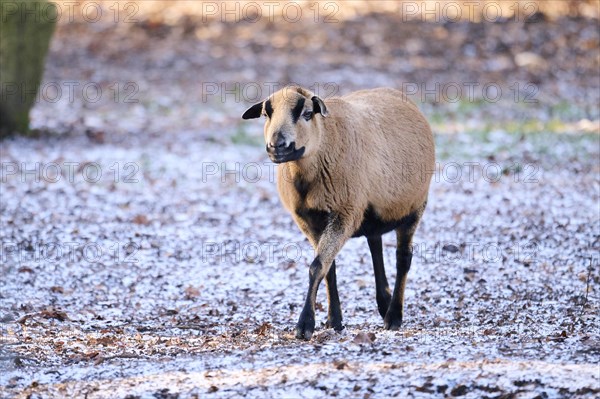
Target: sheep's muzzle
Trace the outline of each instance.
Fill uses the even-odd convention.
[[[293,161],[300,159],[303,155],[305,151],[305,146],[297,149],[294,141],[287,146],[274,147],[267,145],[266,150],[271,160],[275,163],[283,163]]]

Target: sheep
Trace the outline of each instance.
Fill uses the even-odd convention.
[[[297,339],[311,340],[315,326],[315,305],[318,286],[325,279],[328,301],[327,327],[339,331],[343,330],[341,308],[337,290],[335,257],[349,238],[365,236],[371,253],[376,285],[376,302],[386,330],[398,330],[402,325],[405,284],[412,259],[412,238],[425,209],[435,161],[433,136],[428,123],[417,107],[400,91],[388,88],[362,90],[340,97],[324,100],[302,87],[288,86],[272,94],[269,98],[248,108],[241,118],[250,119],[266,116],[264,135],[268,156],[277,166],[277,186],[281,202],[314,248],[316,255],[309,268],[309,285],[304,305],[295,330]],[[384,267],[381,235],[396,230],[397,239],[396,258],[397,275],[391,295]]]

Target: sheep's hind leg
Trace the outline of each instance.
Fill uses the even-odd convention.
[[[390,304],[391,296],[389,287],[385,272],[383,255],[382,240],[382,236],[378,236],[374,237],[367,237],[369,248],[371,253],[374,271],[376,287],[376,299],[378,310],[382,318],[384,318],[388,310]]]
[[[396,251],[397,269],[396,279],[393,293],[389,308],[384,318],[384,328],[388,330],[398,330],[402,324],[405,286],[408,272],[411,266],[412,258],[412,239],[423,212],[425,205],[421,209],[414,212],[405,217],[399,226],[396,230],[397,236],[397,247]]]

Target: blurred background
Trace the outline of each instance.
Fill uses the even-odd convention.
[[[408,397],[418,392],[479,397],[598,397],[599,298],[600,68],[599,2],[595,0],[427,1],[114,1],[0,1],[0,130],[10,120],[18,132],[0,139],[0,341],[0,387],[10,396],[77,397],[203,397],[208,393],[225,397]],[[327,98],[370,87],[386,86],[400,89],[421,108],[434,129],[437,162],[426,213],[416,233],[413,263],[406,290],[405,323],[401,332],[385,332],[375,306],[372,268],[365,240],[350,240],[335,260],[346,329],[339,335],[321,325],[327,316],[325,290],[318,292],[317,331],[311,343],[299,344],[291,332],[302,302],[312,250],[279,202],[274,180],[274,166],[265,154],[261,120],[241,121],[243,110],[290,83],[300,84]],[[390,282],[395,276],[395,236],[384,236],[384,257]]]
[[[454,1],[300,1],[291,3],[170,1],[113,2],[108,1],[56,3],[59,16],[47,59],[43,83],[32,117],[32,127],[58,134],[90,132],[96,138],[110,139],[125,134],[150,136],[193,131],[196,139],[224,142],[246,138],[253,140],[257,132],[239,122],[238,115],[248,104],[266,98],[274,89],[293,82],[307,86],[327,97],[362,88],[388,86],[403,89],[433,117],[437,132],[462,131],[466,124],[478,123],[477,129],[489,129],[500,124],[509,129],[597,130],[599,93],[598,58],[598,4],[595,0],[501,1],[458,2]],[[477,118],[469,112],[476,108]]]

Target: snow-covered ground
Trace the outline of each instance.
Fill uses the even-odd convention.
[[[438,152],[455,154],[441,156],[432,185],[428,209],[415,237],[415,254],[407,288],[404,328],[398,332],[384,331],[376,309],[371,261],[364,238],[350,241],[338,257],[338,281],[346,329],[339,334],[325,328],[326,304],[324,289],[318,294],[322,307],[317,313],[317,330],[311,342],[299,342],[292,336],[307,282],[307,267],[313,251],[280,205],[273,180],[273,169],[260,146],[208,144],[189,133],[121,143],[99,143],[81,136],[4,140],[2,146],[2,277],[0,285],[2,344],[0,383],[1,397],[245,397],[447,397],[597,397],[599,372],[599,194],[598,135],[539,134],[524,139],[497,130],[484,139],[473,134],[438,135]],[[394,234],[384,237],[387,277],[394,277]]]

